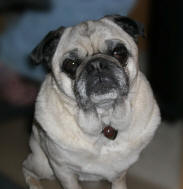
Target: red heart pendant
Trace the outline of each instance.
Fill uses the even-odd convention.
[[[103,132],[104,136],[111,140],[114,140],[116,137],[118,133],[118,131],[112,127],[111,126],[107,126],[103,129],[102,134]]]

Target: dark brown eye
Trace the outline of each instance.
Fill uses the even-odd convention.
[[[114,48],[114,49],[112,53],[112,54],[115,58],[119,60],[122,66],[126,66],[128,57],[129,55],[129,53],[126,47],[122,44],[118,45]]]
[[[68,58],[64,60],[62,66],[62,71],[66,73],[67,75],[73,79],[75,79],[75,77],[76,71],[80,63],[81,62],[77,59],[73,60],[75,59],[70,59]]]

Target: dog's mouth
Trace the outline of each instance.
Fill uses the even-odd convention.
[[[110,77],[99,75],[95,77],[90,80],[87,81],[87,94],[89,97],[92,93],[99,94],[97,95],[105,94],[109,92],[113,89],[118,88],[117,80],[116,82],[115,79],[114,79]]]
[[[118,96],[117,90],[111,89],[111,90],[105,93],[100,94],[96,93],[92,93],[90,96],[90,100],[95,104],[97,104],[101,106],[109,105],[113,103]]]
[[[113,103],[113,102],[118,96],[118,89],[119,87],[117,83],[113,78],[107,77],[105,77],[100,75],[95,78],[92,79],[87,82],[87,86],[86,91],[87,89],[87,95],[94,104],[98,104],[102,106],[105,105]]]

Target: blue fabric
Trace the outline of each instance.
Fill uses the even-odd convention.
[[[52,9],[47,12],[36,12],[30,11],[23,14],[17,21],[10,25],[6,31],[0,37],[0,60],[10,66],[17,71],[30,77],[35,78],[41,80],[44,75],[44,71],[40,66],[35,69],[30,69],[30,68],[26,61],[27,56],[36,45],[49,31],[57,28],[62,25],[64,26],[68,26],[77,24],[82,21],[92,19],[96,19],[101,17],[107,14],[116,14],[127,15],[127,14],[136,0],[65,0],[52,0]]]

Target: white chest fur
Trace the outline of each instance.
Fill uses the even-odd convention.
[[[77,148],[60,145],[59,143],[54,141],[46,136],[45,134],[41,134],[43,138],[42,146],[47,155],[51,159],[49,160],[57,163],[58,167],[61,167],[66,165],[67,167],[80,176],[80,180],[93,180],[106,179],[111,180],[118,176],[118,175],[123,172],[127,170],[131,164],[132,164],[137,160],[139,155],[139,151],[132,148],[129,146],[131,145],[128,140],[128,134],[124,134],[120,133],[118,137],[117,137],[115,141],[111,141],[108,139],[101,135],[97,140],[89,146],[85,145],[86,146],[77,146]],[[123,141],[123,143],[120,142]]]

